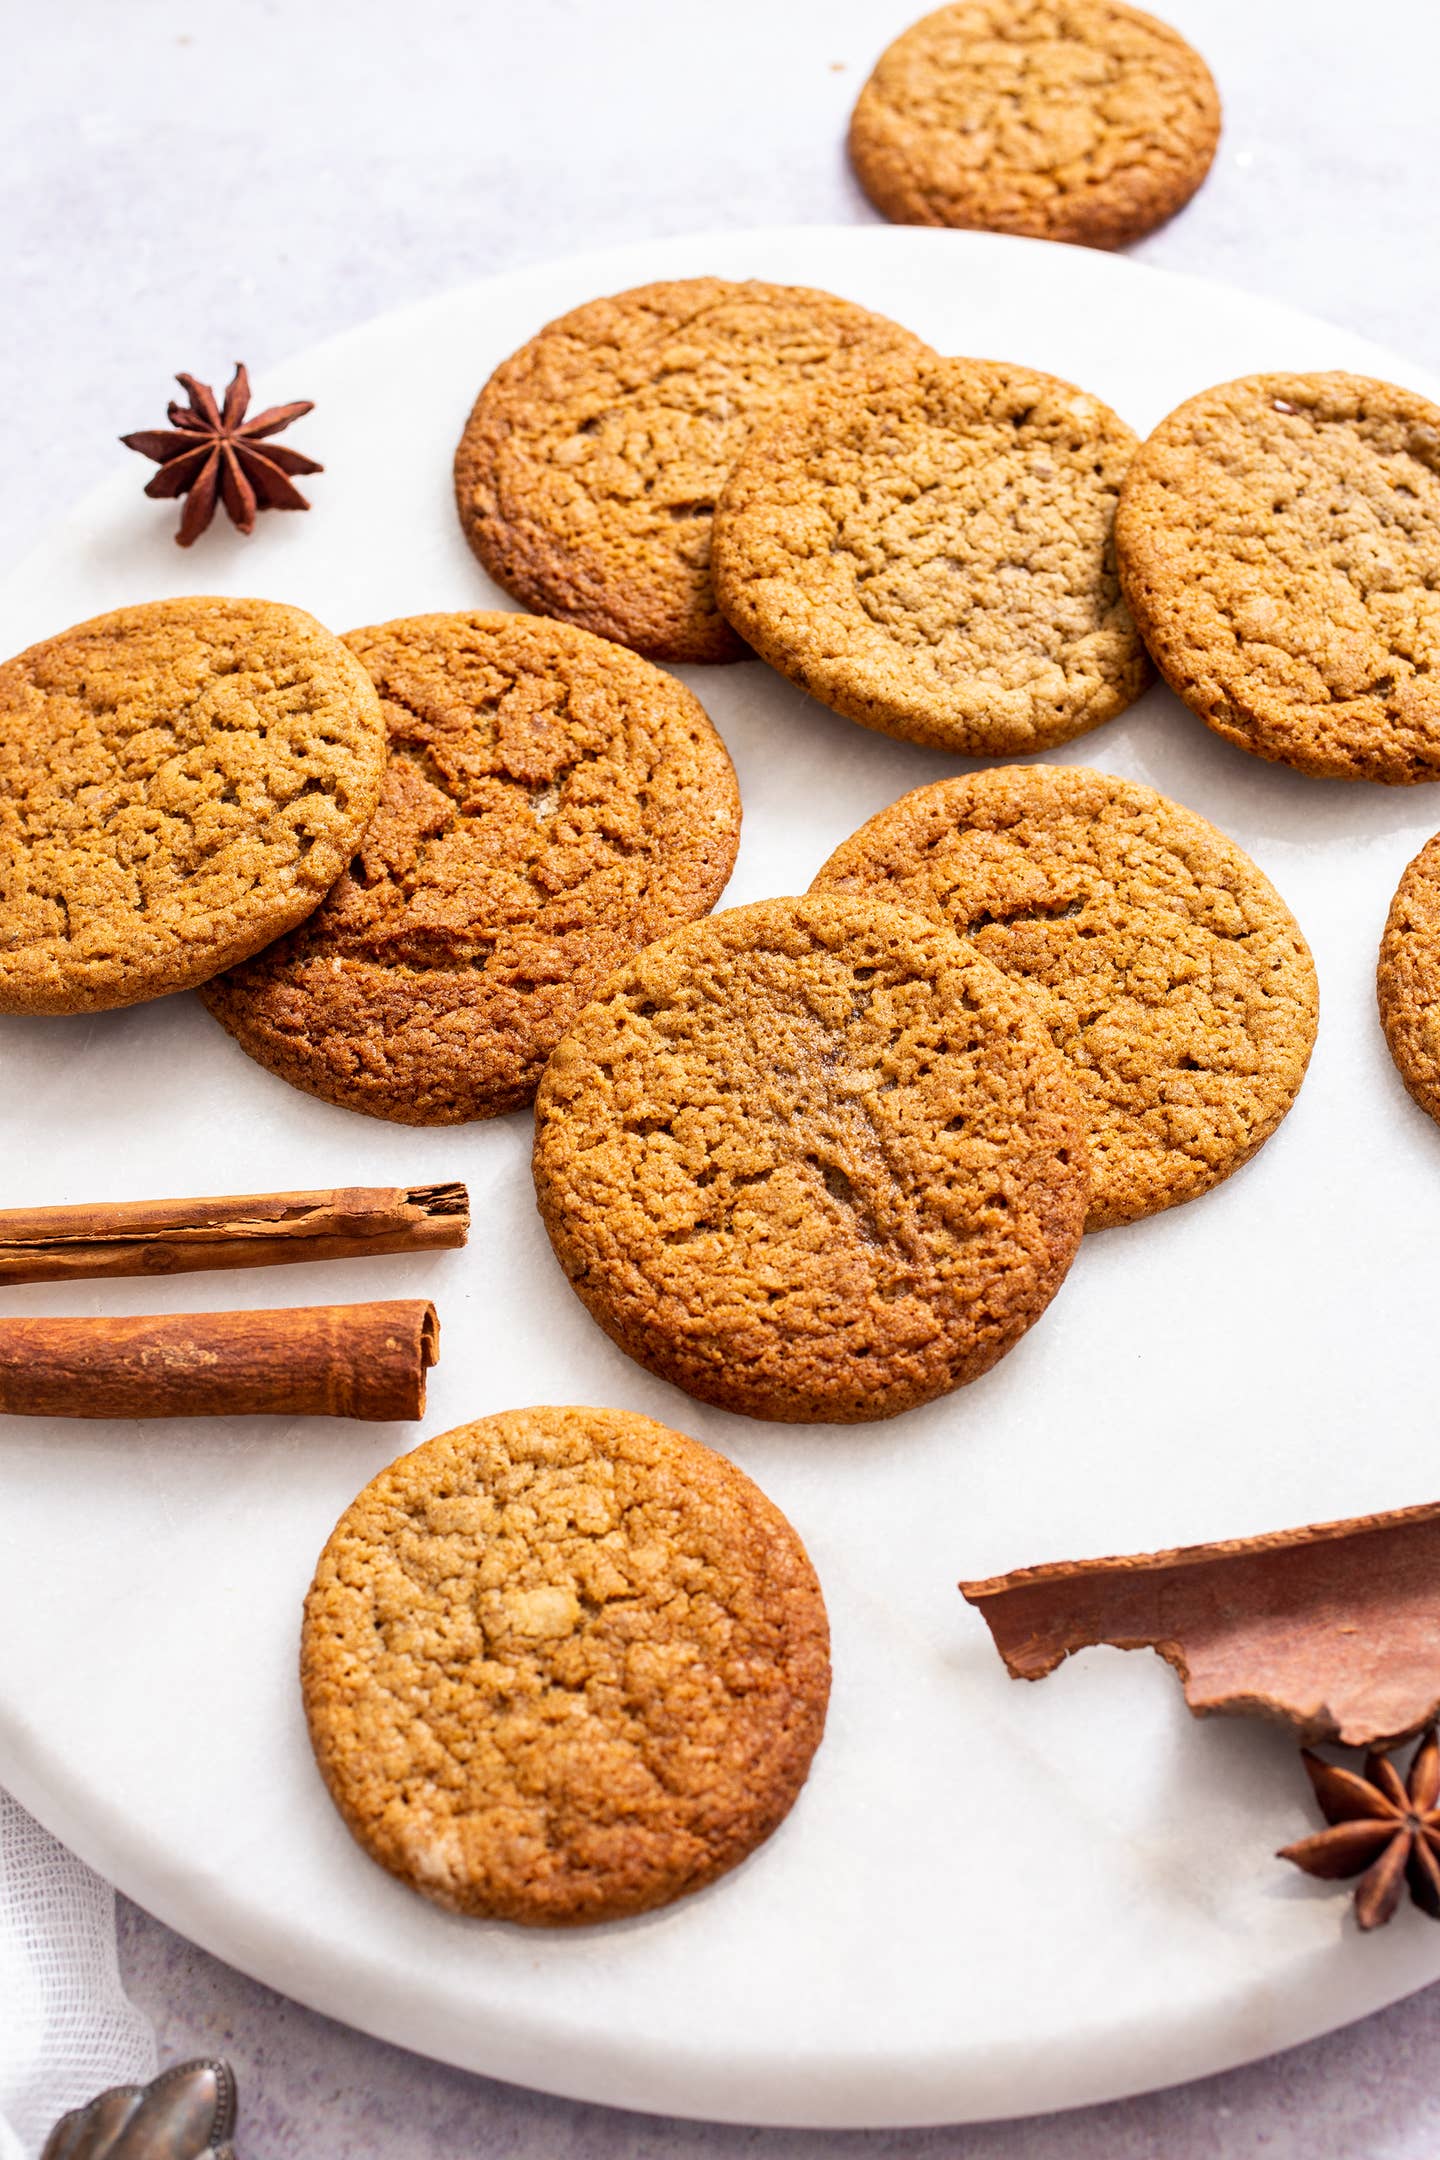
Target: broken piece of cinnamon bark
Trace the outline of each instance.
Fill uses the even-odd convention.
[[[1436,1503],[1237,1540],[1129,1556],[1044,1565],[959,1585],[964,1598],[979,1609],[1012,1676],[1040,1680],[1072,1652],[1093,1645],[1154,1649],[1177,1670],[1194,1714],[1253,1714],[1279,1721],[1305,1742],[1387,1747],[1422,1730],[1440,1712],[1440,1506]]]

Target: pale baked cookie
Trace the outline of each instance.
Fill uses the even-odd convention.
[[[1176,213],[1199,188],[1213,160],[1220,133],[1220,104],[1213,80],[1201,56],[1167,25],[1116,0],[961,0],[924,18],[888,47],[861,93],[850,124],[850,155],[865,192],[888,218],[907,224],[968,227],[1113,249],[1140,237]]]
[[[1398,783],[1440,780],[1440,407],[1401,387],[1344,373],[1254,375],[1207,390],[1178,407],[1139,449],[1123,491],[1115,532],[1125,596],[1157,663],[1173,690],[1219,734],[1253,753],[1319,776]]]
[[[1087,1193],[1083,1118],[1064,1067],[1023,993],[948,931],[872,898],[830,894],[738,907],[653,945],[614,976],[554,1051],[538,1093],[534,1166],[540,1210],[561,1265],[594,1318],[630,1356],[702,1400],[771,1420],[855,1422],[889,1416],[979,1377],[1019,1339],[1059,1289],[1081,1236]]]
[[[311,616],[277,602],[189,596],[127,608],[76,626],[0,665],[0,1012],[61,1014],[122,1006],[191,987],[262,946],[309,914],[338,875],[377,803],[385,733],[375,689],[355,657]]]
[[[346,642],[375,681],[391,745],[378,811],[347,869],[321,907],[292,935],[204,988],[205,1004],[255,1059],[297,1087],[349,1108],[408,1124],[448,1124],[501,1113],[529,1101],[552,1046],[601,980],[630,953],[713,906],[729,877],[738,844],[740,802],[731,760],[697,700],[680,682],[620,647],[563,624],[511,612],[420,616],[350,633]]]
[[[1031,765],[955,778],[915,790],[872,819],[835,852],[811,889],[873,895],[947,924],[1024,989],[1068,1066],[1087,1118],[1091,1179],[1089,1229],[1124,1223],[1194,1198],[1239,1168],[1277,1128],[1300,1088],[1317,1030],[1318,994],[1313,963],[1298,925],[1270,882],[1244,852],[1205,820],[1145,786],[1081,767]]]
[[[1145,652],[1120,592],[1112,545],[1115,504],[1138,439],[1108,407],[1068,383],[1015,365],[932,358],[859,392],[822,394],[757,435],[735,465],[717,513],[713,565],[719,601],[739,633],[775,667],[826,704],[871,728],[951,751],[1009,755],[1056,746],[1116,715],[1138,696],[1150,678]]]
[[[550,324],[499,367],[479,395],[455,455],[456,505],[469,543],[491,576],[536,612],[558,616],[663,661],[728,661],[749,657],[716,608],[708,573],[711,515],[720,487],[752,427],[770,418],[785,398],[927,350],[916,337],[884,318],[823,291],[759,282],[699,278],[647,285],[586,304]]]
[[[1430,1116],[1440,1122],[1440,839],[1437,835],[1409,863],[1392,901],[1380,946],[1377,981],[1380,1016],[1392,1057],[1410,1095]]]
[[[537,1408],[494,1415],[431,1439],[375,1477],[343,1515],[321,1557],[305,1608],[300,1670],[305,1710],[320,1772],[351,1833],[376,1861],[429,1898],[455,1911],[541,1925],[602,1921],[645,1910],[700,1888],[738,1863],[777,1828],[801,1790],[823,1730],[829,1685],[828,1628],[820,1587],[798,1536],[777,1508],[731,1463],[695,1441],[638,1415],[601,1408]]]

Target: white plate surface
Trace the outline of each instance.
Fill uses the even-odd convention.
[[[1377,1939],[1356,1938],[1343,1896],[1311,1885],[1270,1856],[1311,1822],[1299,1763],[1284,1736],[1246,1722],[1193,1723],[1158,1659],[1092,1651],[1037,1688],[1010,1682],[954,1581],[1036,1561],[1235,1535],[1436,1497],[1433,1373],[1440,1134],[1403,1095],[1373,1007],[1374,948],[1400,869],[1440,820],[1440,793],[1308,780],[1228,748],[1162,691],[1060,755],[1147,781],[1215,820],[1254,854],[1295,908],[1315,950],[1324,1000],[1319,1047],[1295,1112],[1253,1165],[1198,1204],[1088,1241],[1053,1309],[997,1371],[953,1398],[871,1429],[766,1427],[701,1407],[631,1365],[590,1322],[560,1276],[532,1207],[526,1118],[418,1133],[312,1102],[256,1068],[188,996],[92,1019],[0,1021],[6,1204],[464,1176],[474,1196],[473,1242],[452,1256],[12,1292],[11,1311],[147,1312],[431,1293],[444,1339],[423,1428],[255,1420],[115,1425],[7,1420],[0,1431],[0,1777],[54,1830],[152,1911],[237,1966],[354,2025],[476,2070],[587,2099],[724,2119],[846,2126],[983,2118],[1087,2102],[1229,2066],[1352,2019],[1440,1975],[1440,1933],[1409,1908]],[[385,1876],[349,1841],[311,1766],[294,1677],[299,1606],[318,1548],[358,1486],[416,1439],[494,1409],[546,1401],[623,1405],[668,1420],[734,1456],[791,1515],[816,1559],[834,1623],[835,1686],[828,1735],[791,1819],[737,1874],[658,1916],[556,1937],[446,1917]],[[495,362],[564,307],[648,279],[710,272],[821,284],[896,316],[945,350],[1027,361],[1094,389],[1143,431],[1192,390],[1254,368],[1354,367],[1437,392],[1406,361],[1298,313],[1104,256],[1015,240],[878,227],[676,239],[506,276],[371,323],[276,370],[257,400],[308,395],[318,406],[297,437],[327,462],[308,518],[266,518],[249,544],[220,526],[186,554],[128,459],[0,592],[0,649],[10,650],[107,607],[184,590],[258,593],[301,603],[338,628],[429,609],[499,604],[455,528],[448,463],[472,395]],[[687,672],[735,755],[746,825],[731,901],[801,890],[834,844],[877,808],[959,763],[863,732],[755,665]]]

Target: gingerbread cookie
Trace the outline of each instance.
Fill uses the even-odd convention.
[[[1405,870],[1391,905],[1380,947],[1377,981],[1380,1016],[1391,1054],[1410,1095],[1430,1116],[1440,1122],[1440,838],[1429,841]]]
[[[337,639],[299,609],[264,601],[193,596],[122,609],[64,631],[0,666],[0,1012],[61,1014],[123,1006],[194,986],[308,916],[339,873],[375,808],[384,758],[384,728],[374,688],[362,667]]]
[[[799,1538],[777,1508],[731,1463],[695,1441],[639,1415],[600,1408],[537,1408],[494,1415],[433,1438],[380,1473],[345,1512],[323,1552],[305,1607],[301,1667],[304,1704],[318,1766],[348,1828],[373,1859],[426,1896],[455,1911],[541,1925],[601,1921],[643,1911],[700,1888],[738,1863],[777,1828],[803,1785],[823,1729],[829,1685],[828,1629],[820,1587]]]
[[[1213,80],[1201,56],[1166,24],[1116,0],[961,0],[917,22],[885,51],[857,101],[850,128],[850,155],[861,184],[883,214],[899,223],[976,228],[1113,249],[1139,238],[1176,213],[1199,188],[1213,160],[1220,133],[1220,104]]]
[[[499,613],[421,616],[355,632],[346,640],[380,693],[391,748],[378,811],[346,871],[318,911],[286,939],[205,987],[205,1004],[252,1056],[295,1086],[346,1107],[409,1124],[446,1124],[506,1112],[530,1099],[549,1051],[600,981],[630,953],[713,906],[733,867],[741,812],[732,764],[701,706],[679,682],[627,651],[559,622]]]
[[[872,898],[828,894],[735,908],[652,946],[617,973],[557,1047],[538,1092],[534,1165],[540,1210],[561,1265],[594,1318],[634,1359],[701,1399],[758,1417],[852,1423],[891,1415],[980,1376],[1020,1338],[1058,1290],[1081,1237],[1087,1192],[1083,1119],[1067,1074],[1024,994],[948,931]]]
[[[836,851],[816,878],[813,890],[879,897],[949,925],[1025,990],[1069,1069],[1087,1117],[1091,1174],[1090,1229],[1124,1223],[1194,1198],[1239,1168],[1274,1131],[1296,1098],[1316,1035],[1318,997],[1314,966],[1299,927],[1270,882],[1242,850],[1205,820],[1145,786],[1084,768],[1032,765],[959,777],[918,789],[872,819]]]
[[[828,393],[782,416],[743,451],[722,496],[716,520],[713,570],[720,603],[740,634],[780,671],[839,712],[885,733],[973,755],[1013,754],[1056,746],[1116,715],[1151,679],[1143,646],[1120,593],[1112,543],[1115,507],[1137,438],[1110,409],[1065,381],[1006,363],[931,359],[861,393]]]
[[[666,661],[727,661],[749,657],[716,608],[708,571],[712,509],[721,486],[752,427],[772,416],[786,398],[925,351],[920,341],[890,321],[831,294],[802,287],[698,278],[649,285],[586,304],[550,324],[495,371],[474,406],[455,457],[457,509],[469,543],[490,575],[525,604]]]
[[[1257,755],[1326,777],[1405,783],[1440,779],[1440,407],[1403,388],[1344,373],[1256,375],[1208,389],[1173,411],[1139,450],[1122,494],[1116,529],[1121,577],[1130,607],[1171,688],[1219,734]]]

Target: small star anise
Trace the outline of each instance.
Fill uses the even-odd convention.
[[[1386,1753],[1371,1752],[1362,1777],[1302,1749],[1303,1760],[1322,1811],[1331,1828],[1282,1849],[1279,1854],[1312,1875],[1328,1880],[1361,1875],[1354,1896],[1359,1928],[1367,1931],[1385,1924],[1396,1910],[1403,1885],[1408,1885],[1412,1900],[1432,1918],[1440,1919],[1440,1748],[1433,1725],[1421,1739],[1404,1783]]]
[[[178,545],[189,547],[211,523],[218,499],[242,534],[252,532],[258,509],[308,510],[309,503],[293,484],[291,475],[321,472],[324,466],[297,451],[266,440],[314,409],[310,400],[267,409],[246,422],[250,391],[246,368],[239,363],[220,407],[210,386],[183,372],[175,377],[189,397],[186,406],[172,400],[167,409],[172,429],[139,431],[119,438],[126,446],[156,461],[161,468],[144,489],[150,498],[188,497],[176,536]]]

